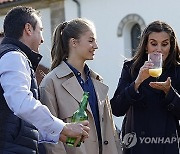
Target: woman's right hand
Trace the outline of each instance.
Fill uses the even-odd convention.
[[[154,64],[149,61],[145,61],[144,65],[140,68],[139,73],[135,81],[135,91],[137,91],[141,83],[146,79],[150,77],[149,73],[149,69],[152,68],[153,65]]]

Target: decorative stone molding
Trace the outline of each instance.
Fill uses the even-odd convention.
[[[146,26],[144,21],[142,17],[137,14],[130,14],[126,16],[120,21],[118,28],[117,35],[119,37],[121,37],[123,34],[123,30],[125,25],[131,22],[138,23],[140,25],[141,31],[146,27],[144,26]]]

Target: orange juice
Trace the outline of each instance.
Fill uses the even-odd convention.
[[[155,69],[149,69],[149,74],[153,77],[159,77],[162,73],[162,68],[157,68]]]

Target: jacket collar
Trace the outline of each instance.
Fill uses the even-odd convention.
[[[81,76],[81,73],[79,71],[66,61],[64,61],[69,67],[73,72],[74,73],[76,77]],[[90,70],[88,66],[86,65],[88,64],[85,64],[84,71],[86,75],[86,77],[89,77],[90,73]]]
[[[36,70],[37,67],[42,57],[41,55],[37,53],[30,49],[30,48],[20,41],[16,39],[8,37],[6,37],[2,40],[1,44],[11,44],[17,46],[28,58],[30,60],[34,70]]]
[[[73,72],[72,71],[64,61],[62,61],[60,65],[57,66],[54,70],[55,73],[58,78],[61,78],[71,74],[73,74]]]
[[[68,75],[72,74],[73,76],[73,72],[63,60],[60,65],[55,68],[55,70],[54,70],[57,77],[60,78],[61,78]],[[103,80],[101,76],[95,72],[90,69],[90,74],[91,78],[101,81]],[[60,70],[62,71],[59,71]]]
[[[54,69],[55,75],[56,73],[57,78],[62,78],[66,76],[70,76],[70,78],[66,80],[62,83],[62,86],[68,91],[71,96],[75,98],[78,102],[80,102],[83,94],[83,90],[77,80],[76,77],[73,72],[63,60],[62,62],[59,66]],[[95,72],[90,69],[90,75],[92,79],[96,93],[98,100],[99,111],[101,116],[103,115],[105,101],[107,97],[108,89],[110,89],[106,85],[102,83],[102,77],[101,77]],[[88,109],[91,114],[92,114],[92,112],[89,105],[88,105],[87,109]]]

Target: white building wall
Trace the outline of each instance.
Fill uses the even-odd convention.
[[[45,8],[47,9],[40,9],[39,11],[41,12],[41,16],[43,25],[43,32],[44,42],[45,43],[41,44],[40,49],[40,54],[44,55],[43,56],[42,60],[40,61],[40,65],[41,64],[48,68],[50,67],[51,58],[50,54],[51,46],[51,21],[50,12],[50,8]]]
[[[131,51],[125,47],[125,43],[127,43],[127,40],[124,40],[125,36],[124,33],[121,38],[117,36],[118,25],[123,18],[129,14],[136,14],[142,17],[146,25],[155,20],[162,20],[170,24],[174,29],[177,35],[180,36],[180,15],[178,12],[180,4],[180,0],[173,0],[171,5],[169,1],[159,0],[143,1],[145,0],[111,0],[79,0],[81,7],[81,17],[84,17],[93,21],[95,24],[97,32],[97,41],[99,48],[96,52],[95,59],[92,61],[88,62],[91,68],[100,74],[104,78],[104,82],[109,86],[109,97],[111,98],[117,86],[118,80],[120,76],[121,71],[124,58],[125,55],[128,56]],[[69,20],[77,16],[77,6],[73,0],[65,0],[65,19]],[[122,117],[114,120],[120,129],[121,123]]]

